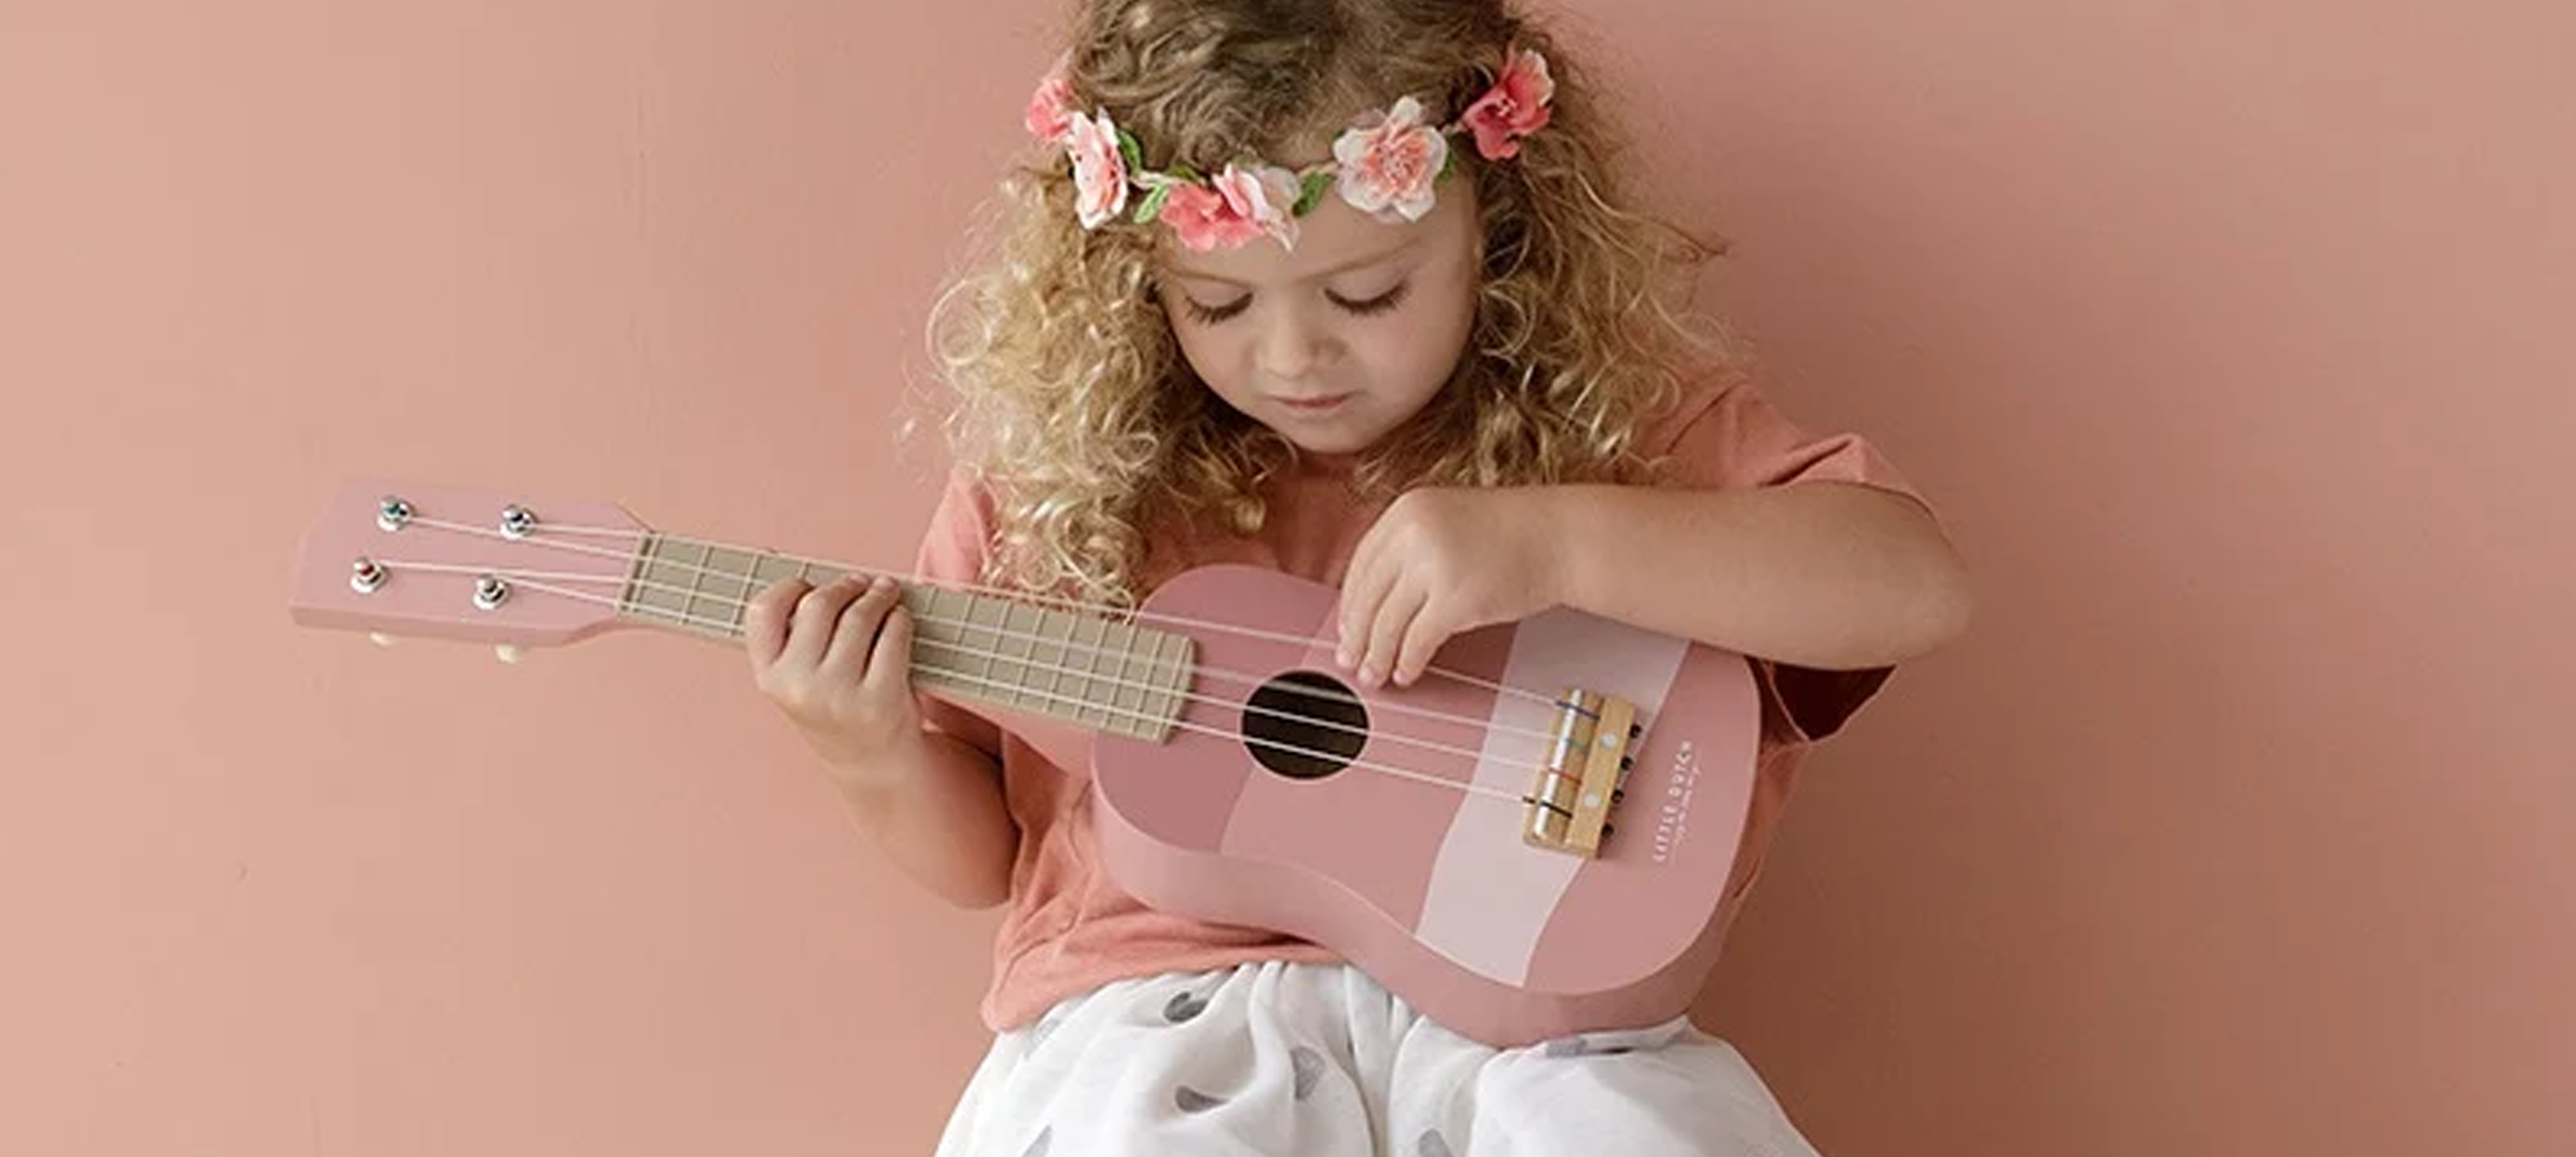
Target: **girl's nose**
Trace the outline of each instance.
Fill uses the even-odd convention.
[[[1271,318],[1257,345],[1258,368],[1267,377],[1294,381],[1309,375],[1323,358],[1324,334],[1299,311],[1286,309]]]

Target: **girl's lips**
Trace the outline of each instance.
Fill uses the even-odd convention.
[[[1303,398],[1290,398],[1284,397],[1276,399],[1280,405],[1305,413],[1320,413],[1337,407],[1350,398],[1350,393],[1337,394]]]

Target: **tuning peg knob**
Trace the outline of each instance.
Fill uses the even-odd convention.
[[[513,645],[500,645],[495,648],[495,655],[501,663],[512,665],[516,665],[523,659],[522,649]]]
[[[382,632],[370,632],[367,637],[371,643],[382,648],[391,648],[397,641],[391,636]]]

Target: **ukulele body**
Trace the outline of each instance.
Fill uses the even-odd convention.
[[[1751,794],[1760,716],[1754,675],[1744,657],[1563,608],[1453,637],[1435,667],[1552,698],[1576,687],[1633,702],[1642,731],[1607,838],[1593,857],[1533,846],[1522,838],[1534,781],[1561,707],[1428,672],[1411,687],[1366,689],[1342,680],[1334,657],[1336,592],[1316,582],[1228,564],[1187,572],[1156,591],[1142,609],[1164,626],[1192,637],[1196,668],[1179,729],[1162,742],[1103,734],[1091,741],[1098,832],[1112,878],[1146,905],[1202,919],[1273,930],[1324,945],[1429,1017],[1466,1036],[1503,1047],[1595,1030],[1646,1026],[1686,1014],[1712,966],[1724,932],[1720,918]]]

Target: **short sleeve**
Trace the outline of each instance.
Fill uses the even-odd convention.
[[[1833,482],[1870,486],[1905,497],[1930,511],[1930,505],[1867,438],[1852,432],[1815,433],[1784,417],[1748,377],[1730,376],[1703,387],[1678,410],[1664,437],[1648,442],[1647,452],[1665,457],[1665,485],[1727,489]],[[1813,743],[1837,732],[1884,684],[1894,671],[1887,666],[1850,670],[1821,670],[1750,656],[1765,699],[1765,726],[1775,740],[1795,744]]]
[[[991,532],[992,512],[990,494],[961,470],[952,474],[926,525],[916,554],[914,577],[934,584],[981,585]],[[926,727],[959,738],[999,758],[1002,751],[1001,729],[993,722],[959,705],[926,694],[919,697]]]
[[[1650,442],[1647,452],[1668,455],[1672,478],[1684,484],[1723,488],[1758,487],[1804,481],[1838,481],[1877,486],[1924,504],[1914,487],[1870,441],[1856,433],[1814,434],[1785,417],[1751,380],[1736,375],[1705,388],[1684,404],[1658,447]]]

